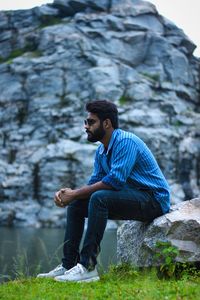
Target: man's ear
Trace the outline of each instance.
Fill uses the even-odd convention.
[[[112,123],[111,123],[110,119],[105,119],[104,122],[106,130],[107,129],[111,128],[112,127]]]

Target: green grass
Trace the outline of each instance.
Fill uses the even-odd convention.
[[[42,52],[38,50],[32,51],[30,51],[28,47],[24,47],[26,48],[13,50],[9,56],[5,58],[0,57],[0,63],[4,63],[11,64],[13,63],[13,59],[14,59],[21,56],[26,53],[28,53],[30,58],[37,58],[41,56],[42,56]]]
[[[63,22],[64,21],[60,18],[52,16],[53,17],[48,16],[47,18],[43,18],[43,20],[40,26],[39,25],[39,29],[42,29],[49,26],[53,26],[58,24],[62,24]]]
[[[145,77],[151,80],[155,81],[159,81],[160,79],[160,75],[158,74],[153,74],[142,72],[141,74]]]
[[[0,63],[8,62],[6,63],[11,64],[14,58],[18,57],[24,54],[25,52],[25,50],[23,49],[15,49],[17,50],[13,50],[8,57],[4,58],[0,57]]]
[[[14,299],[33,300],[57,300],[55,299],[100,300],[108,299],[117,300],[127,300],[132,299],[137,300],[183,300],[181,299],[190,300],[200,299],[200,278],[198,274],[183,276],[182,279],[177,280],[173,279],[167,280],[158,280],[155,270],[149,271],[137,271],[132,268],[125,269],[116,267],[114,267],[106,274],[102,275],[100,281],[96,282],[88,283],[57,282],[52,279],[45,279],[29,278],[12,281],[0,285],[0,299],[2,300],[6,299],[10,300]]]

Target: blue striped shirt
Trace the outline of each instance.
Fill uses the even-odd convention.
[[[164,213],[168,212],[170,207],[170,199],[169,186],[152,153],[145,143],[133,133],[127,132],[120,129],[115,129],[112,134],[107,150],[102,143],[97,149],[95,157],[93,173],[88,183],[90,185],[100,181],[111,186],[116,190],[121,190],[126,185],[133,188],[144,189],[152,191],[156,200],[159,202]]]

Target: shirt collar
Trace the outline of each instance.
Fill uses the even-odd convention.
[[[107,151],[106,150],[103,144],[100,145],[99,155],[100,153],[101,155],[105,152],[107,156],[112,147],[115,139],[119,131],[119,129],[115,129],[112,133],[112,135],[110,139]]]

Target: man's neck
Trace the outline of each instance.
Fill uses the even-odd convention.
[[[100,142],[104,145],[105,149],[107,149],[111,138],[112,134],[114,130],[114,128],[111,128],[110,130],[106,132],[105,136],[103,138]]]

